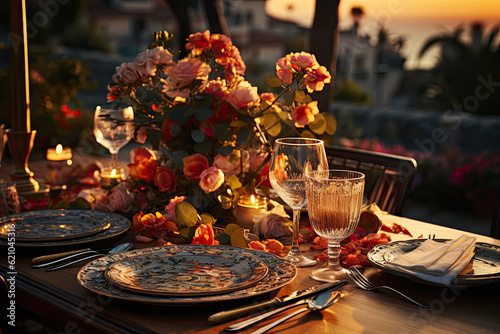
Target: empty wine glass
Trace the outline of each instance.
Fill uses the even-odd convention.
[[[306,176],[306,195],[308,203],[308,211],[310,223],[315,232],[328,240],[328,262],[326,266],[322,268],[314,270],[310,275],[315,280],[326,282],[334,282],[347,279],[346,269],[341,267],[339,261],[340,249],[341,251],[340,241],[351,235],[355,230],[358,224],[363,198],[365,179],[364,174],[355,171],[337,170],[326,170],[308,173]]]
[[[292,246],[288,254],[285,259],[300,267],[311,266],[316,264],[317,262],[302,255],[298,245],[298,240],[300,211],[307,203],[305,192],[305,176],[308,172],[327,169],[328,164],[323,142],[322,140],[306,138],[282,138],[275,141],[271,158],[269,170],[269,177],[272,187],[285,203],[289,205],[293,210],[293,221]]]
[[[131,106],[129,107],[117,109],[110,109],[97,106],[94,117],[94,134],[98,143],[109,149],[112,156],[111,168],[115,169],[117,165],[117,155],[120,149],[126,145],[134,135],[134,112]]]

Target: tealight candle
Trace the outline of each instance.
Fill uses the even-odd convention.
[[[71,148],[63,148],[62,144],[57,144],[56,148],[48,148],[46,156],[48,163],[47,167],[48,169],[48,177],[47,181],[49,184],[59,186],[57,185],[63,186],[67,180],[66,180],[71,173],[71,169],[72,161],[72,155]]]
[[[237,220],[237,224],[245,228],[253,229],[254,223],[261,220],[267,213],[267,209],[268,201],[266,197],[261,196],[252,194],[253,195],[243,195],[239,197],[234,213]]]
[[[50,148],[47,150],[47,154],[46,156],[47,160],[52,161],[66,161],[72,159],[72,153],[71,148],[63,148],[62,144],[57,144],[56,148]]]
[[[107,167],[102,169],[100,173],[101,181],[101,187],[105,187],[110,186],[112,187],[115,186],[124,179],[125,179],[125,176],[123,168],[117,168]]]

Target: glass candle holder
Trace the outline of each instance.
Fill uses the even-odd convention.
[[[49,148],[46,155],[47,163],[48,174],[47,179],[47,183],[53,186],[64,186],[68,180],[71,173],[72,157],[72,153],[70,148],[63,148],[60,144],[55,148]]]
[[[253,231],[253,225],[257,222],[264,218],[268,212],[268,201],[267,197],[251,194],[253,195],[243,195],[239,197],[235,207],[233,213],[236,218],[236,223],[242,227],[247,228]]]
[[[101,187],[106,188],[111,188],[115,186],[120,182],[125,179],[125,175],[124,170],[123,168],[117,168],[107,167],[102,169],[100,173],[101,181],[100,180]]]

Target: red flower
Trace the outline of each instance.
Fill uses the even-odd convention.
[[[155,174],[155,169],[157,165],[156,157],[152,151],[144,147],[140,147],[132,150],[130,154],[132,163],[128,164],[129,170],[129,175],[136,180],[144,179],[147,182],[153,182]]]
[[[160,166],[156,166],[154,178],[154,183],[160,191],[165,192],[173,192],[176,190],[177,182],[174,172],[170,169]]]

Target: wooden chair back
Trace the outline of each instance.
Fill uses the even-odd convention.
[[[330,169],[345,169],[358,171],[365,174],[365,195],[370,203],[374,202],[384,211],[397,215],[401,215],[404,204],[416,173],[417,163],[413,158],[352,148],[348,148],[337,146],[327,146],[325,147]]]

